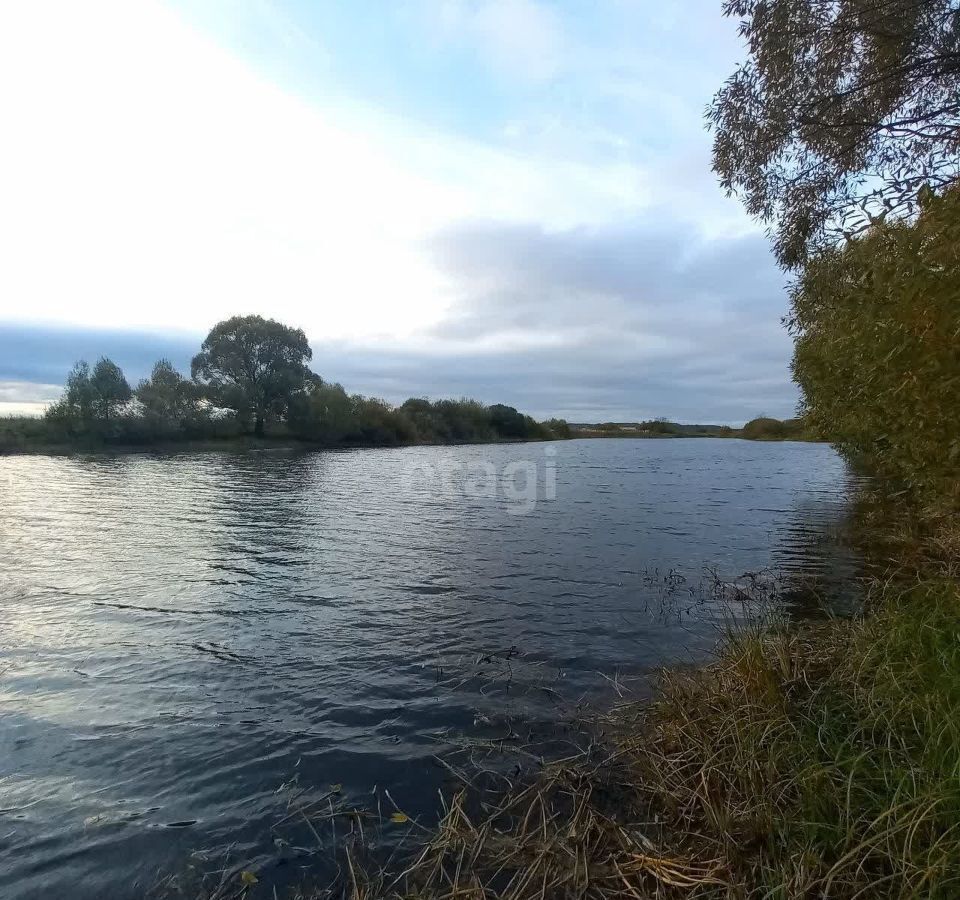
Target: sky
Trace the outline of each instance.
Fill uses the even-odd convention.
[[[680,420],[739,423],[759,414],[791,416],[798,396],[789,376],[790,341],[781,325],[787,297],[763,231],[715,183],[703,113],[711,96],[744,56],[733,22],[722,18],[717,0],[87,0],[30,0],[0,6],[0,412],[37,411],[57,396],[74,360],[109,355],[135,384],[161,355],[185,369],[210,326],[229,315],[256,313],[305,329],[314,350],[313,369],[350,390],[399,402],[410,396],[468,396],[574,421],[632,421],[659,416]]]

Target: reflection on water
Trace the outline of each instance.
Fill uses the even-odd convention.
[[[827,446],[707,440],[607,440],[555,444],[555,499],[548,497],[545,445],[354,451],[63,458],[19,457],[0,459],[0,886],[3,897],[118,895],[162,867],[178,867],[191,849],[234,842],[282,883],[298,870],[269,840],[269,825],[278,815],[277,787],[295,772],[304,784],[341,783],[348,798],[383,786],[411,814],[431,815],[441,774],[432,761],[445,734],[472,733],[512,717],[551,722],[558,698],[596,694],[614,669],[642,672],[673,661],[702,657],[714,641],[719,610],[697,593],[695,582],[708,567],[727,577],[775,566],[789,582],[841,584],[854,565],[834,539],[853,483]],[[472,490],[462,482],[473,471],[507,472],[526,460],[537,466],[537,501],[521,516],[505,482],[495,491]],[[517,658],[509,679],[496,683],[476,677],[483,659]],[[410,472],[442,470],[453,477],[411,479]],[[524,690],[541,678],[550,690]]]

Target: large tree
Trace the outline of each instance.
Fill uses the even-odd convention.
[[[281,418],[286,415],[291,402],[314,377],[306,365],[313,355],[303,331],[260,316],[235,316],[219,323],[212,329],[202,345],[200,353],[192,359],[191,370],[193,378],[203,385],[211,402],[225,408],[234,410],[242,421],[254,420],[255,434],[263,436],[265,423],[270,417]]]
[[[937,192],[960,177],[960,0],[725,0],[724,15],[739,17],[749,57],[715,96],[707,116],[715,131],[713,165],[727,191],[742,196],[750,213],[771,225],[779,261],[788,268],[801,266],[813,249],[832,244],[837,237],[861,232],[880,216],[914,215],[918,197],[928,187]]]

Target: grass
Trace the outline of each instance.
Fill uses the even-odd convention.
[[[906,586],[878,582],[866,617],[795,626],[776,620],[731,631],[715,663],[705,669],[663,672],[654,703],[623,705],[596,722],[597,741],[579,755],[550,764],[529,782],[498,791],[466,786],[451,798],[439,826],[400,872],[363,872],[351,858],[345,893],[354,897],[485,899],[489,898],[736,897],[960,897],[960,590],[951,578],[932,578]]]

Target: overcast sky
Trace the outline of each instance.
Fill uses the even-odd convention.
[[[0,411],[34,408],[55,397],[73,360],[110,354],[135,382],[161,354],[186,367],[208,327],[228,315],[254,312],[305,328],[314,348],[314,370],[351,390],[399,401],[409,396],[469,396],[579,421],[632,420],[662,415],[687,421],[740,422],[757,414],[792,415],[797,397],[788,375],[789,341],[780,324],[787,297],[762,232],[714,183],[702,110],[742,55],[734,23],[720,18],[720,0],[166,0],[32,0],[0,5],[0,248]]]

